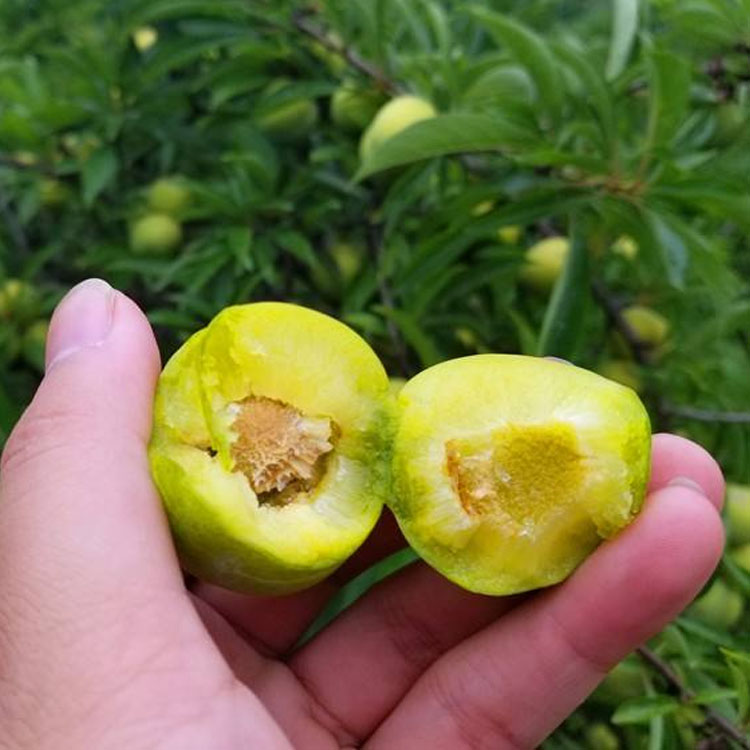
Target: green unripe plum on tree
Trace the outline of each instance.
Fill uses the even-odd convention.
[[[18,279],[8,279],[0,287],[0,318],[22,324],[26,323],[37,317],[40,307],[40,295],[34,286],[28,282]]]
[[[726,515],[729,537],[732,543],[742,545],[750,543],[750,487],[736,484],[728,484],[726,495]]]
[[[667,340],[671,327],[669,321],[662,315],[649,307],[640,305],[634,305],[624,309],[621,316],[635,335],[639,342],[648,347],[655,348],[661,345]]]
[[[360,156],[363,161],[367,161],[382,143],[416,123],[434,117],[438,114],[433,105],[425,99],[411,95],[403,95],[393,99],[381,107],[363,135],[360,144]]]
[[[688,614],[709,626],[718,630],[730,630],[738,623],[742,616],[744,608],[744,600],[741,594],[728,586],[723,580],[718,579],[688,608]]]
[[[535,244],[526,251],[525,262],[520,271],[520,280],[526,286],[541,293],[548,293],[553,287],[562,272],[570,250],[570,243],[567,237],[556,236],[547,238]]]
[[[296,141],[304,139],[314,128],[318,120],[318,109],[316,103],[303,95],[261,103],[256,120],[257,127],[267,135],[281,140]],[[290,85],[286,79],[278,79],[268,86],[265,93],[269,97],[278,94]]]
[[[378,92],[372,89],[363,88],[352,83],[344,83],[334,91],[330,101],[330,112],[332,121],[340,128],[355,132],[360,132],[370,123],[382,102],[382,97]]]
[[[162,178],[156,181],[148,189],[148,205],[155,212],[178,216],[188,205],[190,201],[190,191],[180,179],[173,178]]]
[[[136,221],[131,227],[130,242],[133,251],[140,254],[165,254],[174,249],[180,242],[182,238],[182,230],[180,224],[169,215],[157,213],[152,213],[144,216]]]

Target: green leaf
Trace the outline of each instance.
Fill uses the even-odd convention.
[[[680,702],[675,698],[664,695],[654,695],[628,700],[622,703],[614,713],[611,720],[614,725],[643,724],[649,723],[654,718],[671,714],[680,708]]]
[[[529,141],[529,131],[508,119],[497,116],[462,114],[446,114],[416,123],[381,144],[361,166],[354,179],[359,180],[389,168],[406,165],[422,160],[451,154],[512,149]]]
[[[668,145],[684,122],[688,109],[691,80],[691,71],[690,64],[685,58],[651,43],[647,59],[648,63],[650,92],[647,142],[645,150],[648,154],[654,150]]]
[[[666,270],[669,282],[677,289],[684,289],[686,273],[689,265],[689,251],[686,243],[682,236],[678,233],[662,215],[650,210],[647,214],[648,222]]]
[[[737,697],[737,690],[729,688],[715,688],[700,691],[691,698],[691,703],[698,705],[709,705],[729,699],[733,699]]]
[[[560,115],[563,105],[563,82],[559,72],[559,64],[546,41],[530,28],[509,17],[480,6],[472,6],[467,11],[483,25],[496,40],[507,47],[511,53],[529,72],[537,88],[539,106],[555,118]]]
[[[588,255],[585,238],[580,223],[576,222],[572,232],[571,247],[563,272],[556,284],[546,311],[538,344],[538,355],[572,359],[580,337],[581,326],[589,296],[589,284]]]
[[[613,0],[613,14],[612,33],[609,52],[605,73],[607,80],[611,81],[621,74],[626,65],[634,43],[638,28],[639,0]]]
[[[396,324],[404,338],[417,354],[423,367],[428,367],[439,362],[444,359],[433,340],[429,337],[411,314],[406,311],[382,307],[377,310]]]
[[[91,206],[100,193],[113,181],[118,171],[119,163],[115,152],[112,148],[106,147],[97,151],[84,163],[81,174],[82,180],[82,193],[83,201],[86,206]]]

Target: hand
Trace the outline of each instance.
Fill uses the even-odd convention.
[[[404,544],[388,515],[354,559],[332,578],[298,595],[275,599],[239,595],[203,584],[186,591],[158,498],[149,478],[146,451],[159,356],[148,322],[134,304],[102,282],[89,281],[73,290],[55,311],[48,339],[48,374],[7,444],[0,472],[0,743],[2,750],[90,750],[296,748],[315,750],[349,747],[395,750],[534,747],[573,710],[616,662],[677,615],[702,586],[717,563],[724,540],[718,512],[724,484],[716,463],[697,445],[665,434],[655,438],[650,496],[640,517],[616,539],[601,546],[565,584],[527,597],[489,598],[462,591],[419,562],[379,585],[307,645],[293,653],[290,648],[330,596],[351,576]]]

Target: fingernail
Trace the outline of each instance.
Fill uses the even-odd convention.
[[[46,367],[47,371],[64,359],[79,350],[101,344],[108,336],[112,326],[114,299],[114,291],[108,283],[98,278],[93,278],[82,282],[71,289],[58,305],[53,315],[48,336],[46,356]]]
[[[705,496],[706,492],[696,481],[684,476],[679,476],[670,480],[667,486],[672,487],[682,487],[691,489]]]

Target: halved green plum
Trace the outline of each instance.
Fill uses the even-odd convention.
[[[162,497],[183,566],[199,578],[241,591],[284,593],[308,587],[332,572],[363,542],[379,516],[389,485],[390,394],[388,377],[374,352],[352,329],[320,313],[285,303],[259,303],[226,308],[204,329],[192,336],[166,365],[157,390],[153,433],[149,451],[153,477]]]
[[[563,580],[602,540],[613,536],[633,519],[642,506],[650,463],[650,427],[647,412],[634,391],[593,373],[561,362],[522,356],[486,354],[443,362],[417,375],[404,386],[397,398],[398,426],[393,449],[394,498],[389,502],[409,543],[429,564],[460,586],[479,593],[506,595],[550,585]]]

